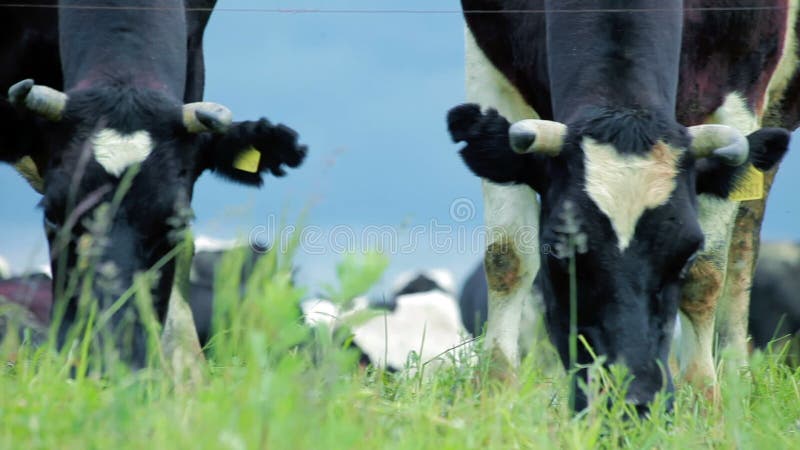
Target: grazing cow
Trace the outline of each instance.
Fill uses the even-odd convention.
[[[652,0],[619,1],[462,0],[467,24],[467,97],[475,103],[456,107],[447,116],[452,139],[467,142],[460,154],[471,170],[483,179],[486,222],[491,232],[485,257],[490,302],[486,336],[494,359],[510,370],[517,364],[520,314],[538,270],[544,299],[546,328],[565,366],[590,363],[591,353],[580,344],[576,350],[570,346],[570,257],[574,254],[577,295],[575,332],[584,336],[596,354],[605,356],[608,363],[625,364],[632,378],[626,399],[643,414],[657,391],[674,389],[667,362],[674,319],[679,307],[685,320],[683,376],[702,385],[715,379],[711,345],[717,301],[723,291],[737,202],[728,197],[750,186],[737,183],[748,173],[772,169],[786,150],[790,134],[784,129],[758,129],[767,98],[784,88],[783,80],[794,71],[786,42],[793,42],[795,5],[775,0],[776,8],[736,8],[753,2],[727,2],[723,12],[702,1]],[[723,328],[730,337],[743,325],[728,308],[720,306]],[[542,262],[520,231],[537,230]],[[588,405],[584,393],[575,391],[578,411]],[[573,380],[572,390],[587,371],[581,370]],[[756,197],[764,195],[761,186],[755,187]],[[747,258],[745,249],[736,257]]]
[[[791,343],[800,330],[800,244],[785,242],[768,242],[761,247],[752,289],[749,320],[749,327],[753,346],[760,349],[766,349],[768,344],[774,340],[780,345]],[[795,364],[800,363],[798,356],[798,347],[795,343],[789,351],[790,360]]]
[[[361,361],[393,371],[399,371],[405,369],[410,353],[415,352],[419,355],[420,363],[432,368],[444,363],[448,352],[463,345],[468,334],[461,322],[456,301],[453,295],[453,279],[448,272],[438,270],[401,275],[394,284],[394,290],[388,301],[373,302],[363,297],[354,299],[352,308],[341,312],[339,307],[325,299],[308,299],[301,304],[306,323],[312,326],[325,324],[331,332],[345,324],[351,327],[353,345],[362,353]],[[357,320],[352,326],[347,321],[355,315],[370,312],[375,313],[364,320]],[[410,369],[414,373],[419,366],[414,365]],[[461,354],[457,349],[455,355]]]
[[[233,122],[231,112],[223,106],[202,101],[204,75],[202,37],[215,0],[96,0],[88,7],[80,0],[41,1],[56,8],[20,8],[1,1],[0,85],[11,86],[8,100],[0,100],[0,160],[13,164],[43,196],[44,226],[49,241],[55,298],[64,304],[64,318],[58,333],[59,346],[67,343],[69,330],[82,316],[72,277],[73,269],[90,276],[86,280],[102,311],[133,285],[135,273],[161,267],[149,290],[156,318],[165,325],[165,341],[175,335],[169,330],[187,316],[185,305],[191,249],[171,253],[190,226],[193,185],[206,169],[231,180],[253,186],[263,184],[262,174],[285,175],[284,168],[300,165],[307,149],[298,144],[296,132],[282,125],[273,125],[268,120]],[[115,338],[117,351],[135,368],[146,362],[146,334],[135,307],[128,302],[110,318],[112,336],[124,326],[132,327],[129,341]],[[174,320],[165,320],[174,313],[184,312]]]

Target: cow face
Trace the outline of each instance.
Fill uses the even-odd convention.
[[[182,241],[192,216],[190,205],[194,183],[203,171],[209,169],[240,182],[257,185],[262,182],[261,173],[268,171],[283,176],[282,165],[297,167],[305,156],[305,147],[299,146],[295,132],[282,126],[274,126],[265,121],[232,123],[228,109],[214,104],[181,105],[160,92],[120,87],[84,89],[66,95],[25,81],[10,90],[11,101],[49,119],[38,122],[42,138],[39,148],[29,154],[42,177],[41,188],[45,228],[50,246],[55,295],[67,304],[59,336],[61,345],[78,314],[78,289],[69,289],[71,277],[81,274],[89,277],[93,295],[105,309],[133,285],[135,275],[161,265],[149,289],[156,315],[163,323],[174,282],[175,260],[168,255]],[[123,356],[137,366],[145,362],[145,334],[136,317],[136,308],[128,307],[113,316],[112,322],[117,325],[127,320],[133,327],[132,341],[116,343]]]
[[[729,127],[709,126],[686,128],[667,120],[658,120],[640,112],[625,113],[594,111],[590,116],[567,126],[548,121],[524,121],[511,125],[494,111],[483,113],[473,104],[454,108],[448,118],[453,139],[468,142],[461,155],[474,173],[499,183],[526,183],[539,193],[541,201],[539,234],[542,262],[538,280],[544,295],[548,330],[565,366],[569,366],[571,258],[577,287],[577,332],[585,337],[593,353],[605,357],[606,363],[625,365],[633,378],[628,390],[629,401],[643,410],[659,390],[672,387],[667,361],[674,318],[677,311],[681,284],[705,242],[698,220],[697,195],[706,193],[726,198],[747,161],[752,161],[763,170],[785,151],[789,136],[785,130],[767,130],[754,133],[749,140]],[[579,365],[592,362],[590,350],[579,344],[577,358]],[[577,409],[584,408],[587,400],[578,393]]]
[[[539,281],[544,294],[548,331],[565,365],[569,362],[570,304],[570,258],[574,258],[574,273],[577,289],[577,332],[584,336],[595,354],[604,356],[607,362],[625,365],[633,378],[628,391],[629,401],[642,408],[652,400],[654,394],[665,387],[672,389],[667,361],[673,323],[679,300],[680,284],[703,244],[703,235],[698,222],[693,174],[690,168],[694,160],[682,145],[658,141],[642,154],[623,154],[613,145],[600,142],[591,137],[576,135],[568,137],[564,145],[566,152],[550,162],[564,175],[559,181],[552,180],[542,195],[540,242],[544,250]],[[578,344],[577,362],[584,365],[593,362],[590,350]],[[579,391],[577,407],[582,408],[587,404]],[[582,180],[570,185],[566,180]]]

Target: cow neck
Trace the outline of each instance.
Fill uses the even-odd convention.
[[[554,117],[557,121],[568,122],[584,105],[652,110],[673,118],[678,79],[682,26],[682,2],[675,0],[640,0],[625,2],[625,9],[620,9],[617,2],[605,1],[552,1],[547,2],[547,26],[546,35]]]

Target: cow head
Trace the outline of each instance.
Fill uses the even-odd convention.
[[[451,110],[448,121],[453,140],[467,142],[461,156],[474,173],[495,182],[528,184],[541,198],[539,237],[542,262],[538,280],[544,294],[548,332],[566,367],[569,361],[570,275],[570,253],[574,254],[577,289],[577,331],[585,337],[595,354],[604,356],[607,362],[624,364],[634,378],[628,392],[629,401],[644,409],[660,389],[672,389],[667,360],[681,284],[705,242],[698,220],[697,196],[705,194],[725,199],[750,161],[761,171],[770,168],[785,152],[790,134],[784,129],[762,129],[746,137],[728,126],[708,125],[686,128],[668,119],[657,118],[641,111],[586,110],[580,118],[567,124],[538,120],[525,120],[512,125],[495,111],[482,112],[477,105],[462,105]],[[579,344],[578,364],[589,364],[592,358],[585,347]],[[586,406],[586,399],[578,393],[577,409]],[[564,244],[577,243],[572,252]]]
[[[92,87],[73,91],[67,94],[25,80],[9,89],[9,102],[16,107],[16,120],[28,126],[27,133],[9,149],[4,148],[0,159],[14,163],[43,197],[44,226],[50,246],[52,270],[56,297],[67,304],[59,339],[62,345],[68,326],[74,322],[77,314],[77,291],[67,289],[71,275],[77,267],[92,276],[91,289],[103,308],[107,307],[132,285],[135,274],[152,269],[160,260],[163,265],[151,288],[156,316],[163,322],[174,280],[175,264],[167,255],[179,243],[192,218],[190,203],[195,182],[204,171],[209,170],[232,180],[255,186],[262,184],[262,174],[284,175],[283,166],[298,167],[306,153],[306,147],[298,145],[296,132],[284,126],[271,124],[265,119],[255,122],[232,122],[231,112],[223,106],[209,103],[181,104],[163,92],[122,86]],[[136,322],[131,342],[117,344],[124,357],[136,365],[144,364],[145,340],[143,328]],[[136,317],[135,308],[125,307],[112,318],[113,324]]]

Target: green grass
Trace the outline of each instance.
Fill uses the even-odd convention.
[[[426,369],[426,378],[359,369],[355,352],[342,349],[342,340],[312,334],[298,322],[296,306],[305,291],[292,285],[289,261],[273,253],[259,260],[243,298],[239,298],[239,273],[245,254],[234,251],[226,256],[216,284],[217,313],[215,323],[218,333],[210,346],[207,379],[193,384],[174,379],[154,351],[152,368],[132,373],[118,363],[110,363],[100,376],[94,366],[45,346],[38,348],[7,342],[0,346],[0,361],[17,361],[3,366],[0,376],[0,449],[121,449],[125,448],[258,449],[313,449],[616,448],[800,448],[800,374],[777,362],[776,357],[756,355],[747,374],[725,374],[721,381],[722,400],[717,408],[679,382],[674,414],[655,413],[649,420],[624,420],[624,407],[594,408],[578,418],[568,412],[567,378],[547,344],[543,344],[520,366],[517,384],[503,384],[486,379],[488,368],[478,363],[442,369],[434,373]],[[339,268],[340,287],[327,287],[331,296],[345,298],[366,289],[386,264],[378,257],[345,260]],[[612,388],[599,393],[601,399],[622,395]],[[70,377],[68,367],[78,364],[78,375]],[[91,354],[83,345],[76,346],[83,355]]]

